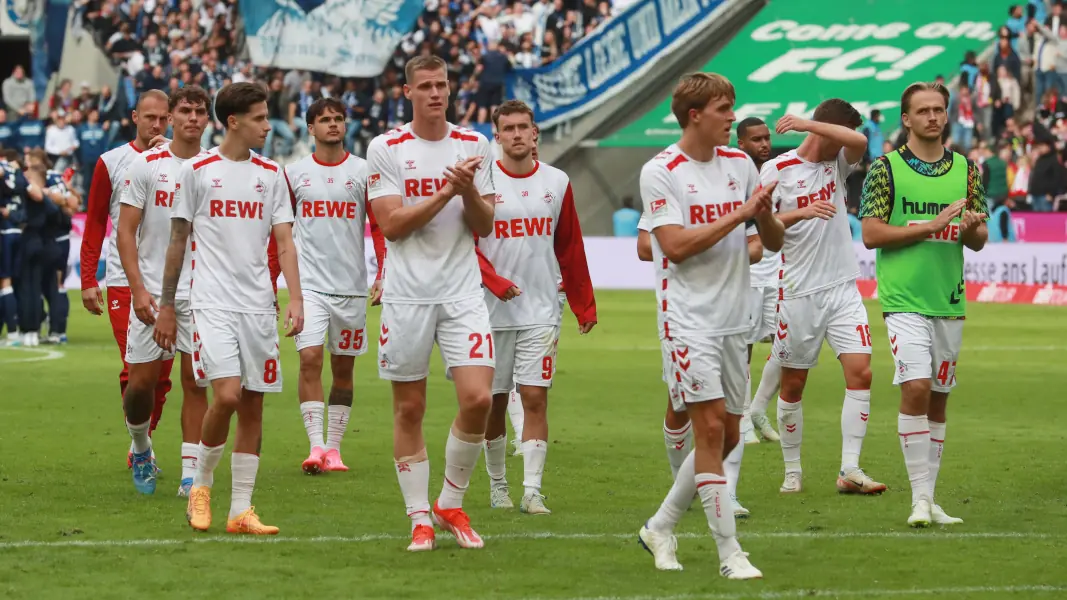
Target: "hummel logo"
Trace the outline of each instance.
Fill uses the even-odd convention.
[[[802,179],[797,181],[797,186],[798,188],[802,188],[806,187],[805,180]]]
[[[388,341],[388,337],[389,329],[383,324],[381,327],[381,334],[379,338],[379,345],[385,345]]]
[[[696,188],[695,184],[687,184],[688,188],[688,193],[693,194],[698,193],[698,191]]]
[[[679,361],[679,366],[683,371],[687,371],[688,369],[691,365],[691,361],[687,360],[683,361]]]
[[[796,424],[787,424],[786,427],[787,432],[791,433],[795,433],[796,429]]]
[[[220,188],[222,187],[220,178],[213,178],[212,181],[212,188]]]
[[[158,181],[161,183],[168,183],[168,178],[166,173],[160,173]]]
[[[685,347],[683,348],[679,348],[676,350],[677,354],[680,358],[684,358],[688,355],[689,351],[689,347]]]
[[[869,413],[862,413],[861,411],[860,416],[860,417],[863,422],[867,422],[868,421]]]
[[[416,162],[412,160],[408,160],[406,161],[405,162],[407,171],[408,170],[413,170],[416,168],[415,163]]]
[[[898,350],[898,346],[894,345],[891,347],[892,354],[895,356],[897,354]]]

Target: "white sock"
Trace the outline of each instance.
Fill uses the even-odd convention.
[[[349,420],[351,410],[351,406],[337,404],[329,405],[328,412],[327,435],[326,446],[327,450],[339,450],[341,442],[346,431]]]
[[[727,482],[725,476],[718,474],[700,473],[695,475],[695,484],[711,530],[717,546],[719,555],[721,561],[740,549],[736,536],[736,525],[731,503],[727,491]]]
[[[231,456],[232,488],[231,495],[231,503],[229,518],[233,519],[252,506],[251,501],[260,459],[258,455],[254,454],[233,452]]]
[[[747,414],[766,414],[767,409],[772,399],[777,397],[780,385],[781,377],[781,365],[772,354],[768,359],[761,374],[761,378],[750,407]]]
[[[789,403],[779,397],[778,402],[778,413],[777,418],[784,462],[786,472],[801,472],[801,447],[803,428],[803,414],[801,402]]]
[[[492,440],[484,440],[486,470],[493,486],[502,485],[506,485],[506,461],[507,439],[506,435],[502,435]]]
[[[667,455],[673,478],[676,478],[680,467],[693,448],[691,422],[687,422],[683,427],[677,430],[673,430],[669,429],[665,422],[663,428],[664,440],[667,451]]]
[[[739,441],[726,457],[723,463],[726,479],[728,483],[728,491],[731,497],[736,497],[745,443],[744,442],[744,433],[739,437]]]
[[[199,447],[196,470],[194,476],[194,486],[204,486],[211,487],[213,484],[213,473],[221,459],[225,447],[224,443],[217,446],[211,447],[205,445],[201,442]]]
[[[841,473],[846,474],[859,467],[859,459],[862,449],[863,441],[866,434],[870,409],[870,390],[860,390],[846,389],[841,415],[842,446],[841,463]]]
[[[412,523],[412,528],[419,525],[433,526],[429,516],[430,506],[428,498],[428,492],[430,473],[428,460],[423,458],[417,462],[395,461],[395,466],[399,483],[406,507],[406,512]],[[420,452],[425,457],[425,449]]]
[[[929,423],[926,415],[916,416],[898,414],[898,433],[902,450],[912,489],[912,503],[929,494],[929,463],[931,448]]]
[[[142,423],[136,425],[126,421],[127,427],[132,440],[132,451],[137,454],[143,453],[151,449],[151,442],[148,434],[151,418]]]
[[[181,446],[182,471],[181,478],[183,480],[193,478],[195,474],[197,465],[197,456],[199,449],[199,445],[197,444],[183,442]]]
[[[524,495],[539,494],[542,484],[542,480],[547,452],[547,442],[543,440],[529,440],[522,442],[524,469]]]
[[[671,533],[687,510],[696,494],[695,467],[695,452],[690,451],[680,466],[672,486],[663,502],[653,517],[649,519],[646,525],[649,529],[666,533]]]
[[[515,388],[509,394],[507,409],[508,416],[512,426],[514,435],[513,439],[519,440],[523,440],[524,415],[524,411],[520,395]]]
[[[454,432],[450,431],[446,444],[445,455],[445,474],[443,486],[437,505],[442,509],[449,509],[460,508],[474,468],[481,453],[483,439],[473,443],[459,439]]]
[[[299,404],[302,415],[304,424],[310,443],[310,449],[312,450],[316,447],[324,448],[325,446],[323,439],[323,422],[325,406],[324,401],[306,401]]]
[[[932,421],[928,421],[929,425],[931,446],[929,456],[929,495],[931,500],[933,500],[942,457],[944,443],[946,430],[946,423],[939,423]]]

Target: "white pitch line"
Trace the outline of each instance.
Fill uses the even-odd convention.
[[[935,597],[940,595],[989,594],[1048,593],[1067,591],[1067,587],[1042,585],[1026,585],[1022,586],[976,586],[915,589],[840,589],[836,590],[804,589],[742,593],[712,593],[700,594],[621,596],[575,597],[568,600],[742,600],[746,599],[769,600],[800,598],[879,597],[910,597],[914,596]]]
[[[43,353],[43,356],[34,356],[25,358],[9,359],[0,359],[0,364],[7,364],[31,362],[35,362],[58,359],[63,357],[64,353],[60,351],[41,348],[30,348],[18,347],[0,346],[0,350],[17,351],[31,353]]]
[[[1045,345],[1036,345],[994,346],[990,345],[976,346],[966,346],[962,347],[964,353],[969,352],[1047,352],[1067,350],[1067,346]],[[578,351],[583,352],[603,351],[614,352],[632,352],[637,351],[644,352],[661,351],[661,346],[645,345],[630,345],[608,346],[599,345],[593,346],[577,342],[573,346],[567,345],[562,349],[566,352]],[[759,351],[754,350],[754,355]]]
[[[325,543],[352,544],[392,540],[408,540],[408,535],[381,533],[352,536],[270,537],[219,536],[201,537],[192,536],[184,539],[85,540],[34,540],[7,542],[0,542],[0,550],[26,548],[56,548],[143,547],[181,545],[191,543],[244,544],[321,544]],[[1034,532],[975,532],[971,533],[915,532],[754,532],[740,534],[740,539],[847,539],[854,538],[905,539],[920,538],[924,541],[942,541],[986,539],[1057,539],[1065,536]],[[488,540],[519,540],[542,539],[565,540],[614,540],[637,539],[636,531],[631,533],[567,533],[545,532],[506,533],[482,536]],[[707,538],[710,534],[704,533],[685,532],[676,534],[677,538],[690,539]]]

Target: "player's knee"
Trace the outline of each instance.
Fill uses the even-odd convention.
[[[349,389],[353,388],[354,357],[348,356],[335,356],[331,355],[331,370],[334,387]],[[322,360],[320,352],[320,361]]]
[[[695,436],[700,438],[705,443],[709,445],[720,444],[723,442],[725,433],[725,425],[722,420],[713,417],[705,419],[698,431],[694,432]]]
[[[217,405],[222,409],[230,413],[235,412],[240,408],[241,402],[241,396],[239,391],[235,392],[226,391],[222,392],[217,391],[213,395],[213,403]]]
[[[300,368],[301,376],[311,376],[317,379],[321,374],[324,358],[323,347],[314,347],[306,348],[300,351]]]
[[[463,394],[460,400],[461,408],[467,411],[484,414],[488,414],[492,405],[492,394],[487,390],[479,390],[477,391],[469,391]]]
[[[869,390],[871,386],[873,378],[872,372],[869,365],[865,365],[852,370],[848,377],[848,387],[854,389]]]
[[[394,402],[394,420],[403,427],[417,427],[421,426],[425,409],[425,403],[414,400],[405,400]]]

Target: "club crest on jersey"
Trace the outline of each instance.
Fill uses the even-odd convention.
[[[304,178],[297,187],[310,187],[312,184],[309,178]]]
[[[406,170],[412,170],[416,169],[415,162],[414,160],[406,160],[405,163],[406,167],[405,165]]]
[[[503,198],[501,194],[495,194],[494,204],[501,204],[504,202]]]
[[[221,179],[219,178],[213,178],[212,181],[212,188],[222,188]]]
[[[159,176],[159,180],[158,178],[159,183],[168,183],[168,178],[166,173],[161,173]]]
[[[730,190],[735,190],[739,189],[739,183],[732,175],[728,175],[728,186]]]
[[[256,182],[254,188],[256,192],[262,195],[266,193],[266,187],[264,183],[261,179],[257,177]]]
[[[652,213],[655,213],[666,206],[666,199],[658,199],[651,202],[650,207]]]
[[[354,189],[356,185],[355,181],[351,179],[347,179],[345,183],[345,188],[350,191]]]
[[[368,176],[368,188],[372,191],[378,191],[381,187],[381,178],[379,173],[373,173]]]
[[[828,165],[824,167],[824,174],[827,175],[831,175],[834,169],[830,166]]]
[[[131,182],[131,180],[130,179],[126,179],[124,183],[125,188],[126,187],[129,187]]]
[[[553,193],[549,190],[550,191],[546,191],[543,198],[546,204],[551,204],[555,201],[555,197]]]
[[[704,382],[699,379],[694,379],[692,382],[691,387],[694,392],[700,392],[704,387]]]

